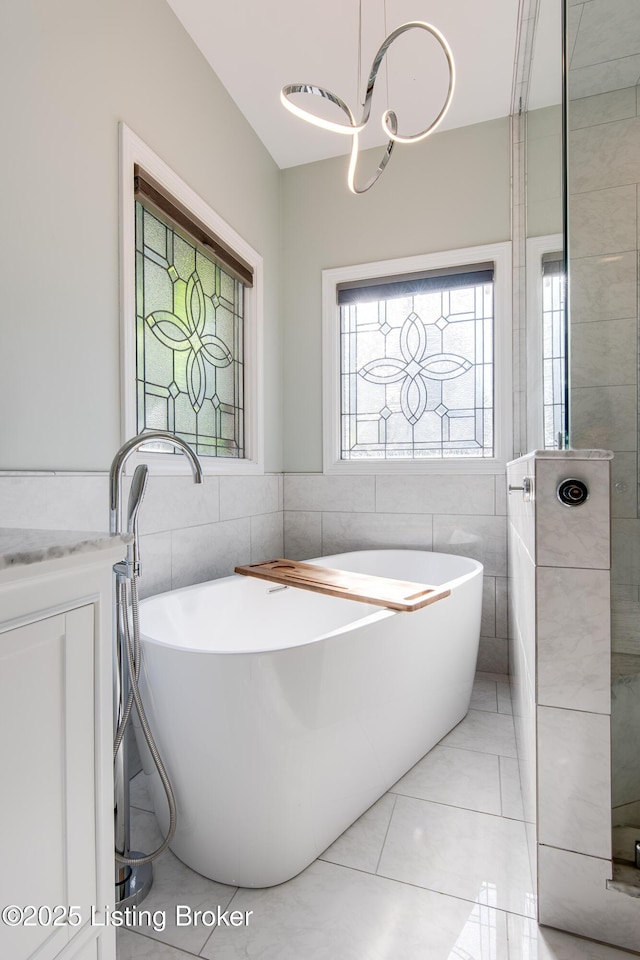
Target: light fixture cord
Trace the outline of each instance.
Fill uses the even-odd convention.
[[[358,15],[358,49],[357,72],[357,85],[356,94],[359,105],[364,106],[364,99],[362,95],[361,59],[362,49],[362,0],[359,0]]]
[[[385,76],[386,98],[386,109],[389,110],[389,56],[390,50],[387,54],[385,61]],[[386,39],[388,35],[387,26],[387,5],[386,0],[383,0],[384,30],[384,39]]]

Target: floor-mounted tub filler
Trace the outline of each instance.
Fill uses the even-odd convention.
[[[340,599],[237,575],[159,595],[140,603],[143,663],[140,685],[149,719],[175,787],[179,824],[170,849],[193,870],[221,883],[250,887],[272,886],[292,878],[309,864],[463,718],[468,711],[478,651],[482,592],[482,564],[467,558],[414,550],[373,550],[317,558],[311,562],[338,569],[450,587],[451,595],[413,613],[398,612],[365,603]],[[165,831],[168,822],[167,803],[158,776],[142,756],[158,820]]]

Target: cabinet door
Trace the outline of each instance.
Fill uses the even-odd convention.
[[[77,906],[85,924],[96,895],[95,858],[94,691],[94,644],[93,609],[91,605],[0,633],[0,767],[3,779],[0,804],[5,869],[0,873],[0,908],[10,904],[47,908]],[[36,916],[33,925],[12,927],[0,923],[0,956],[26,960],[37,951],[38,960],[44,960],[57,954],[78,928],[51,925],[46,909]]]

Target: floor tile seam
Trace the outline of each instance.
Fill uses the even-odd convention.
[[[200,950],[198,956],[201,957],[203,952],[207,947],[211,939],[220,926],[216,923],[210,932]],[[223,912],[229,911],[231,909],[231,905],[234,899],[242,888],[236,887],[231,895],[229,900],[223,908]]]
[[[499,716],[501,716],[501,714],[499,714],[498,710],[494,711],[486,711],[478,710],[477,708],[473,707],[470,706],[468,711],[466,715],[467,716],[471,713],[475,713],[479,712],[484,713],[494,713]]]
[[[466,810],[470,812],[485,813],[486,811],[471,807],[468,807],[461,804],[452,803],[448,803],[444,801],[440,801],[429,798],[422,797],[412,794],[397,792],[390,790],[389,793],[394,793],[395,796],[424,801],[425,802],[436,803],[440,805],[454,807],[452,808]],[[503,816],[500,814],[488,814],[490,815]]]
[[[423,886],[419,884],[393,877],[377,872],[373,874],[361,868],[357,867],[348,866],[344,864],[337,864],[330,861],[322,861],[343,870],[347,870],[353,872],[377,879],[386,880],[404,887],[408,887],[416,890],[425,891],[438,894],[443,897],[465,902],[477,903],[476,900],[470,901],[465,898]],[[503,908],[489,907],[487,908],[500,912],[506,912],[501,909]]]
[[[420,798],[406,797],[409,799],[414,799],[424,803],[430,803],[449,808],[459,810],[464,810],[467,812],[476,813],[482,816],[492,817],[493,819],[506,820],[516,823],[522,823],[524,827],[526,821],[511,817],[505,817],[500,814],[492,814],[457,806],[452,804],[448,804],[440,801],[430,800],[425,800]],[[401,794],[400,794],[397,796],[406,796]]]
[[[464,750],[486,756],[504,757],[506,759],[518,759],[517,754],[511,755],[484,750],[467,746],[460,746],[452,744],[446,744],[441,741],[435,746],[441,746],[457,750]]]
[[[168,943],[160,940],[156,937],[152,937],[128,926],[123,926],[121,929],[138,936],[146,940],[151,943],[156,944],[160,943],[173,949],[178,951],[186,956],[196,958],[196,960],[201,960],[201,954],[186,950],[181,947],[176,947],[175,944]],[[204,949],[204,946],[200,949]]]
[[[397,799],[398,795],[394,795],[394,801],[393,806],[390,812],[389,818],[377,861],[374,873],[376,874],[380,864],[387,840],[393,816],[397,803]]]
[[[535,917],[530,917],[528,914],[489,905],[490,904],[479,903],[477,899],[472,899],[433,888],[387,875],[387,874],[377,872],[374,876],[400,884],[403,886],[436,894],[443,897],[460,902],[469,903],[504,915],[505,919],[511,916],[533,920],[535,921]],[[354,868],[345,868],[348,869],[356,869]]]

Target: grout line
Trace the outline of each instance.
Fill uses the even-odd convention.
[[[379,868],[382,857],[388,836],[393,816],[397,802],[397,795],[391,795],[394,796],[394,801],[385,833],[380,850],[380,852],[374,872],[376,876]],[[389,795],[389,790],[386,794]]]
[[[579,127],[571,127],[569,132],[573,133],[584,130],[590,130],[606,126],[610,126],[614,124],[627,123],[631,123],[637,119],[637,114],[631,114],[631,115],[614,119],[605,119],[595,123],[591,122]],[[618,91],[606,91],[609,92],[620,92]],[[582,99],[589,99],[588,97],[586,98],[579,98]],[[606,187],[604,188],[597,188],[600,189],[607,189]]]
[[[397,794],[400,796],[415,800],[427,804],[432,804],[454,810],[459,810],[476,814],[480,816],[489,817],[496,819],[504,819],[512,822],[525,824],[529,821],[519,819],[514,817],[505,817],[500,814],[490,813],[456,805],[435,800],[427,800],[423,798],[413,797],[403,794]],[[504,758],[507,759],[514,759],[512,758]]]
[[[202,956],[202,952],[205,950],[218,928],[218,924],[216,924],[202,946],[198,955],[200,957]],[[225,912],[231,909],[231,905],[234,899],[241,889],[248,889],[244,888],[236,887],[229,900],[223,908]]]
[[[501,814],[492,813],[488,811],[462,805],[463,804],[434,800],[434,799],[422,797],[400,791],[396,791],[392,788],[387,792],[396,796],[435,804],[469,812],[483,814],[500,817],[503,819],[518,820],[518,818],[510,817],[505,817]]]
[[[120,929],[141,937],[146,941],[154,943],[156,945],[166,946],[187,957],[193,957],[197,960],[201,960],[200,955],[168,943],[155,937],[152,937],[147,934],[142,933],[138,930],[128,926],[122,926]],[[135,952],[132,959],[135,960],[136,954]],[[202,948],[204,950],[204,944]]]
[[[346,866],[342,864],[335,864],[331,863],[330,865],[339,869],[348,870],[368,876],[372,876],[418,890],[425,891],[438,894],[460,902],[470,903],[477,905],[478,901],[477,898],[471,899],[446,892],[430,887],[421,886],[419,884],[378,873],[373,875],[359,868]],[[510,915],[527,919],[534,919],[525,914],[507,910],[501,907],[491,906],[487,904],[481,904],[482,907],[501,913],[507,916]]]

